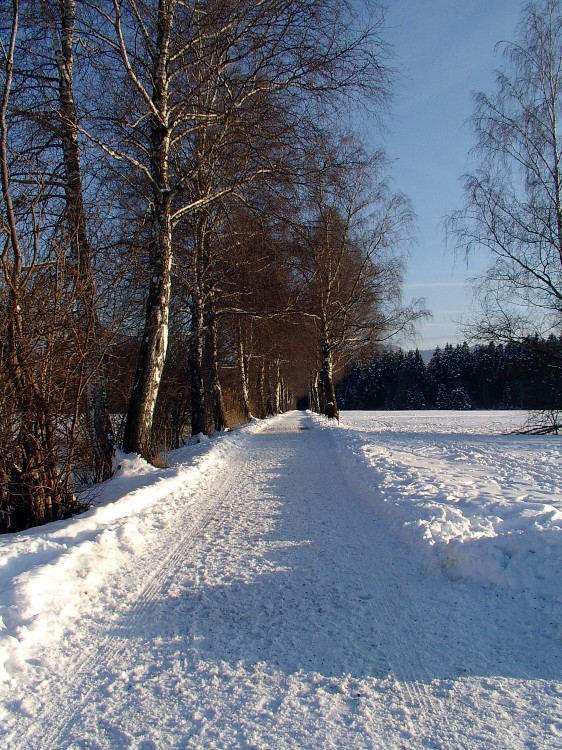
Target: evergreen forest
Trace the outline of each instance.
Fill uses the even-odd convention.
[[[469,347],[467,343],[436,348],[427,364],[419,351],[386,350],[364,362],[355,362],[348,368],[338,386],[340,408],[376,410],[441,409],[465,410],[472,409],[506,409],[559,410],[562,404],[562,385],[560,381],[560,369],[562,362],[562,338],[553,335],[546,339],[530,338],[520,342],[492,343]]]

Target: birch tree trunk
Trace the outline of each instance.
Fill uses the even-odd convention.
[[[248,358],[245,349],[241,324],[239,327],[239,343],[238,356],[239,362],[241,387],[242,405],[243,413],[245,421],[249,421],[251,418],[251,414],[249,394],[248,367]]]
[[[227,418],[224,403],[222,387],[220,382],[218,344],[217,317],[212,313],[209,314],[209,339],[210,353],[212,402],[214,425],[215,431],[220,431],[227,427]]]
[[[322,364],[320,376],[320,380],[322,388],[323,398],[323,410],[326,417],[339,419],[339,410],[338,410],[334,383],[333,380],[333,364],[332,347],[328,342],[324,342],[322,346]]]
[[[312,380],[310,384],[310,406],[311,410],[315,413],[319,413],[320,411],[319,378],[319,373],[315,372]]]
[[[191,411],[191,432],[193,436],[206,432],[205,402],[204,357],[205,327],[205,305],[203,285],[203,257],[206,232],[207,216],[205,212],[197,214],[194,218],[193,233],[194,241],[192,261],[192,287],[190,301],[191,322],[190,327],[190,360],[189,364],[190,374]]]
[[[152,422],[166,355],[168,339],[169,308],[171,292],[172,245],[170,215],[170,193],[165,191],[160,195],[155,195],[155,202],[154,231],[155,235],[151,252],[151,276],[146,308],[145,327],[137,362],[137,370],[129,403],[123,441],[123,447],[126,452],[136,452],[148,459],[153,458],[154,448],[151,441]]]
[[[257,394],[259,414],[258,415],[259,418],[265,418],[267,414],[266,379],[265,372],[265,363],[262,357],[262,360],[258,370],[256,387],[257,385]]]
[[[136,374],[129,403],[124,433],[123,447],[126,452],[136,452],[149,459],[153,456],[154,448],[151,443],[152,422],[167,351],[172,258],[172,194],[169,177],[171,137],[169,121],[169,82],[170,46],[173,16],[175,4],[174,0],[159,0],[158,8],[156,49],[153,59],[153,89],[150,99],[152,104],[150,150],[150,165],[153,190],[152,216],[153,234],[150,256],[151,275],[147,300],[144,331],[138,357]]]
[[[281,386],[280,363],[278,356],[274,362],[273,366],[274,378],[274,382],[272,390],[273,392],[273,413],[278,415],[281,411],[281,395],[282,391]]]

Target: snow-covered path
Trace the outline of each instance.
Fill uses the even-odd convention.
[[[220,749],[373,748],[562,748],[562,676],[559,642],[554,641],[545,618],[513,592],[446,577],[440,569],[429,571],[391,531],[357,478],[334,430],[317,428],[312,417],[295,412],[266,422],[263,429],[245,434],[223,459],[203,473],[183,504],[179,488],[173,510],[161,517],[143,550],[127,557],[92,599],[88,612],[69,620],[64,640],[38,652],[33,679],[28,676],[24,696],[15,682],[0,741],[12,749],[111,748],[215,748]]]

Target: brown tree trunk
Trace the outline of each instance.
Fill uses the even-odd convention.
[[[268,384],[266,400],[266,411],[265,409],[266,416],[274,416],[273,403],[272,394],[270,381],[268,381]]]
[[[93,450],[93,476],[95,481],[103,481],[111,477],[114,446],[114,438],[107,405],[107,395],[103,373],[101,369],[102,349],[98,338],[100,330],[96,307],[94,278],[91,264],[92,252],[87,230],[87,224],[83,198],[81,163],[78,136],[78,122],[74,94],[73,46],[76,15],[75,0],[58,0],[59,18],[54,18],[47,2],[43,0],[43,7],[52,29],[59,79],[59,123],[65,173],[66,218],[71,254],[70,260],[76,271],[76,293],[78,322],[83,340],[81,344],[86,360],[85,375],[87,382],[85,397],[86,404],[85,415]]]
[[[197,435],[205,432],[205,390],[203,374],[203,362],[204,344],[202,332],[202,320],[194,320],[192,316],[191,340],[190,345],[190,360],[189,364],[190,376],[191,412],[191,435]],[[193,311],[197,314],[198,311]]]
[[[44,522],[53,518],[64,501],[64,491],[59,480],[54,443],[54,433],[46,404],[32,370],[28,368],[26,358],[29,348],[23,320],[25,300],[24,295],[27,275],[23,269],[23,257],[11,188],[7,116],[11,91],[16,40],[18,29],[18,0],[12,1],[10,44],[4,50],[5,64],[0,106],[0,169],[1,199],[4,207],[3,220],[6,239],[2,260],[4,275],[7,286],[6,325],[6,339],[4,343],[4,361],[19,426],[17,444],[13,453],[15,460],[10,468],[7,489],[10,506],[14,509],[12,523],[7,523],[15,530]]]

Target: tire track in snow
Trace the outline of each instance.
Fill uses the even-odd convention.
[[[180,508],[155,547],[138,556],[147,574],[136,603],[125,602],[118,612],[119,630],[100,632],[100,648],[89,647],[63,689],[43,706],[45,729],[35,724],[13,748],[181,748],[324,748],[446,750],[465,746],[463,694],[456,697],[450,689],[432,683],[448,681],[451,671],[435,669],[440,639],[444,633],[459,657],[467,644],[455,639],[459,620],[445,627],[452,591],[445,580],[422,571],[405,547],[391,539],[372,508],[373,489],[365,490],[338,441],[343,436],[336,430],[296,431],[308,418],[289,416],[266,423],[257,441],[250,434],[227,455],[225,462],[206,473],[191,492],[199,498],[183,523],[187,533],[178,540]],[[103,691],[112,670],[132,668],[144,657],[151,668],[138,696],[121,690],[108,697]],[[168,641],[151,652],[150,643],[167,617],[184,625],[177,643],[172,642],[177,631],[165,632]],[[177,694],[178,702],[169,715],[176,723],[167,727],[175,739],[188,727],[178,741],[165,744],[160,713]],[[140,742],[135,730],[151,720],[157,725],[156,743]],[[165,685],[161,680],[176,654],[186,656]],[[176,597],[176,578],[189,585]],[[160,614],[153,626],[143,630],[143,621]],[[423,630],[435,625],[436,633],[425,638]],[[165,688],[163,693],[150,693],[153,686]]]
[[[330,726],[331,740],[341,742],[341,746],[363,747],[363,743],[381,736],[381,723],[364,713],[359,696],[366,684],[380,700],[380,671],[375,664],[376,660],[390,662],[394,691],[399,698],[392,705],[395,715],[400,712],[408,730],[395,729],[391,747],[395,747],[399,731],[408,747],[420,747],[419,736],[436,748],[459,748],[441,702],[431,694],[429,670],[423,668],[416,645],[415,625],[409,619],[417,612],[409,594],[403,602],[389,581],[394,554],[406,551],[393,548],[381,531],[377,532],[373,516],[366,511],[339,463],[333,459],[338,453],[328,432],[304,431],[292,451],[283,450],[282,433],[296,432],[296,428],[287,429],[281,424],[273,424],[271,430],[277,434],[277,442],[261,450],[260,467],[279,479],[270,481],[269,488],[277,499],[283,501],[282,516],[274,537],[295,543],[294,554],[282,558],[292,572],[280,583],[270,582],[270,594],[279,598],[279,614],[295,629],[296,651],[293,655],[280,651],[273,643],[266,643],[264,652],[270,665],[281,655],[281,672],[286,675],[286,693],[277,688],[278,701],[276,711],[282,723],[303,722],[303,714],[294,706],[300,689],[310,703],[301,710],[311,711],[311,694],[320,687],[334,693],[326,704],[325,723]],[[248,655],[244,648],[251,635],[252,626],[243,621],[231,647],[221,631],[211,633],[207,659],[233,661]],[[318,604],[326,610],[333,636],[334,653],[326,653],[328,661],[322,666],[321,649],[310,636],[310,630],[319,625],[318,639],[325,638],[325,621],[315,613]],[[258,630],[275,632],[275,619],[257,610],[255,601],[248,599],[243,603],[250,609],[252,623]],[[342,614],[337,597],[349,583],[352,595],[369,600]],[[361,648],[369,649],[367,630],[373,626],[382,653],[359,653],[352,642],[356,636]],[[207,548],[212,560],[199,561],[207,568],[213,568],[212,559],[217,551]],[[311,648],[312,666],[306,670],[306,649]],[[302,605],[298,598],[301,585],[301,595],[312,600]],[[327,522],[321,534],[317,523],[324,518]],[[238,513],[255,512],[245,505]],[[361,722],[369,728],[365,732],[357,728]],[[301,545],[307,537],[312,540],[310,545]],[[372,568],[378,551],[378,567]],[[307,747],[310,739],[303,727]],[[297,490],[298,500],[290,500]],[[337,586],[332,586],[329,578],[335,579]]]
[[[330,563],[328,567],[316,559],[309,559],[313,573],[326,576],[331,565],[339,581],[361,581],[360,589],[368,595],[369,601],[358,617],[365,616],[372,624],[383,658],[390,663],[393,685],[408,730],[400,732],[408,747],[424,746],[422,741],[430,742],[429,747],[456,750],[460,744],[442,701],[434,697],[430,689],[431,674],[423,663],[416,645],[416,632],[410,618],[416,619],[416,600],[421,594],[417,590],[414,594],[408,581],[401,581],[399,593],[392,587],[393,565],[397,556],[407,554],[403,548],[393,547],[381,530],[376,528],[374,516],[366,512],[361,492],[341,460],[333,459],[339,455],[332,430],[304,432],[300,452],[306,455],[311,468],[303,482],[301,502],[308,507],[306,522],[314,525],[313,515],[324,514],[330,518],[322,552],[329,554]],[[362,674],[363,678],[342,675],[339,681],[343,696],[349,700],[363,680],[370,680],[368,665],[373,659],[367,654],[364,661],[356,655],[357,663],[349,665],[354,675]],[[360,738],[354,729],[354,742],[374,740],[380,730],[378,726],[370,729],[367,737]],[[348,705],[350,726],[357,720],[361,705]],[[329,592],[326,580],[318,580],[318,588],[325,587],[324,596]],[[340,628],[350,626],[349,616],[337,623]],[[289,486],[286,479],[282,483],[284,495],[288,494]],[[371,565],[377,550],[380,557],[376,566]],[[345,746],[350,736],[345,734],[339,738]],[[335,704],[330,711],[336,713],[343,708]],[[409,560],[405,565],[410,569],[413,565]],[[287,696],[288,704],[293,696]],[[322,499],[314,501],[315,496]]]
[[[429,748],[457,750],[461,744],[442,701],[435,699],[429,686],[431,676],[416,647],[417,635],[413,623],[419,619],[416,602],[421,594],[418,590],[416,597],[411,596],[411,582],[399,580],[392,587],[391,582],[396,574],[404,577],[393,555],[404,554],[404,550],[396,545],[392,549],[390,539],[373,520],[367,525],[360,511],[366,500],[364,489],[352,475],[335,442],[334,430],[324,430],[329,436],[331,451],[319,453],[325,472],[331,472],[333,479],[340,482],[343,497],[351,491],[352,498],[347,507],[348,538],[353,539],[362,560],[362,572],[369,581],[369,588],[376,603],[376,629],[378,642],[384,644],[384,650],[395,678],[394,688],[402,698],[408,735],[406,739],[409,747],[416,747],[420,741],[430,742]],[[377,565],[369,565],[369,561],[373,561],[373,550],[385,551],[377,561]],[[328,465],[328,455],[337,457],[336,461]],[[366,528],[372,536],[366,537]],[[409,560],[406,566],[414,567]],[[330,486],[337,486],[334,480]]]
[[[220,472],[215,465],[205,472],[193,490],[194,495],[204,495],[204,501],[191,504],[189,510],[193,510],[194,514],[181,534],[177,534],[181,524],[185,525],[185,513],[180,506],[176,512],[177,525],[169,522],[165,538],[157,539],[158,547],[150,546],[142,557],[145,568],[145,582],[135,594],[133,603],[125,603],[119,632],[112,635],[105,634],[95,640],[93,646],[73,661],[72,673],[65,673],[63,686],[58,682],[54,699],[42,707],[42,720],[39,728],[36,721],[18,735],[17,745],[13,745],[13,750],[19,747],[31,750],[59,750],[65,746],[65,738],[71,733],[73,725],[79,720],[82,711],[99,686],[101,678],[92,679],[92,675],[101,675],[121,659],[130,648],[131,636],[137,633],[148,612],[162,593],[166,592],[176,577],[186,555],[196,551],[196,541],[216,516],[217,512],[227,501],[230,488],[233,482],[238,482],[246,470],[248,459],[244,454],[250,435],[241,436],[228,454],[229,472]],[[154,568],[154,560],[160,560],[159,564]],[[173,495],[179,494],[183,490],[177,490]]]

